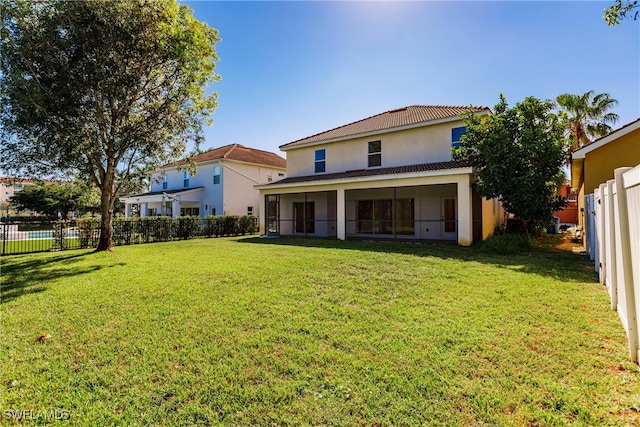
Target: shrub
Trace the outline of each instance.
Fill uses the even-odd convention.
[[[247,215],[239,217],[239,231],[241,235],[249,234],[253,234],[257,231],[256,228],[256,219],[254,216]]]
[[[222,232],[222,217],[218,216],[208,215],[210,216],[205,217],[205,222],[203,232],[205,236],[210,237],[216,236],[220,236]]]
[[[189,239],[194,237],[199,234],[200,224],[200,217],[196,216],[184,216],[176,218],[173,222],[173,235],[178,238],[185,239]]]
[[[229,236],[233,236],[239,234],[238,216],[228,215],[222,216],[222,235]]]
[[[525,252],[531,249],[531,245],[527,236],[517,233],[505,233],[492,236],[485,241],[480,243],[479,246],[480,250],[491,253],[502,254],[512,254],[521,252]]]
[[[132,243],[132,237],[134,237],[134,223],[138,219],[124,218],[119,218],[113,220],[113,244],[117,246],[122,245],[128,245]]]

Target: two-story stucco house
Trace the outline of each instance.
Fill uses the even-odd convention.
[[[150,192],[126,197],[120,199],[125,205],[125,216],[131,216],[132,205],[139,205],[140,216],[151,216],[166,215],[175,217],[189,215],[204,217],[208,215],[260,215],[259,206],[259,191],[253,186],[277,181],[284,178],[286,171],[286,160],[274,153],[246,147],[238,144],[231,144],[196,155],[192,160],[196,165],[196,173],[191,177],[187,171],[179,169],[187,163],[183,160],[174,165],[166,165],[152,175]]]
[[[463,246],[488,237],[504,218],[504,212],[497,201],[481,199],[471,188],[474,172],[472,167],[452,160],[451,147],[458,145],[465,128],[459,115],[469,107],[416,105],[389,111],[280,146],[287,156],[287,178],[278,182],[257,186],[260,190],[261,212],[266,212],[259,224],[262,235],[300,235],[345,238],[391,238],[407,240],[452,240]],[[478,115],[491,114],[487,107],[473,107]]]

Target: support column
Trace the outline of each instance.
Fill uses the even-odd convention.
[[[345,192],[344,188],[337,188],[337,198],[336,202],[337,210],[337,238],[340,240],[346,240],[346,207]]]
[[[472,199],[469,175],[465,175],[458,180],[457,185],[458,215],[458,244],[462,246],[470,246],[472,242],[472,231],[473,227],[472,214]]]
[[[265,222],[267,217],[266,206],[265,200],[267,196],[261,192],[259,199],[259,205],[257,214],[258,218],[259,230],[259,235],[262,236],[266,235]]]
[[[143,217],[147,217],[148,215],[148,203],[145,202],[140,204],[140,216]]]
[[[131,216],[131,204],[127,203],[125,205],[125,217],[128,218]]]
[[[175,218],[179,216],[180,216],[180,212],[181,204],[180,200],[176,198],[174,198],[172,202],[172,217]]]

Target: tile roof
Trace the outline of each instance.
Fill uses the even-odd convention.
[[[199,190],[204,189],[203,185],[198,187],[195,187],[179,189],[175,189],[171,190],[167,189],[136,194],[134,195],[124,197],[126,198],[140,197],[147,196],[161,195],[163,194],[170,195],[177,194],[194,190]]]
[[[237,144],[232,144],[213,149],[197,155],[191,159],[195,164],[203,162],[222,159],[227,159],[282,168],[286,168],[286,160],[275,153],[270,152],[247,147]],[[187,160],[182,160],[172,164],[165,165],[162,167],[177,166],[187,164]]]
[[[350,171],[334,173],[293,177],[288,177],[273,183],[267,184],[265,186],[311,182],[332,180],[339,179],[343,179],[362,178],[371,176],[392,175],[421,172],[441,171],[444,170],[466,168],[471,166],[468,163],[459,161],[448,161],[444,162],[429,163],[375,169],[365,169]]]
[[[474,112],[490,111],[488,107],[478,106],[469,106],[414,105],[392,110],[379,114],[317,134],[288,143],[279,147],[282,149],[286,149],[309,143],[342,138],[366,133],[379,131],[444,119],[457,117],[464,112],[471,108]]]

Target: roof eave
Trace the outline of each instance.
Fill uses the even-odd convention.
[[[292,142],[279,146],[280,150],[285,152],[289,150],[320,145],[337,142],[378,135],[412,129],[462,120],[458,115],[449,117],[400,126],[355,134],[305,143],[300,143]],[[488,108],[477,112],[478,115],[488,115],[490,111]]]
[[[253,186],[257,189],[273,189],[318,186],[337,185],[353,182],[370,182],[421,177],[431,177],[451,175],[470,174],[474,172],[472,165],[466,167],[446,169],[432,171],[410,172],[390,174],[362,176],[352,177],[336,178],[324,180],[304,181],[300,182],[279,184],[278,182],[258,185]]]

